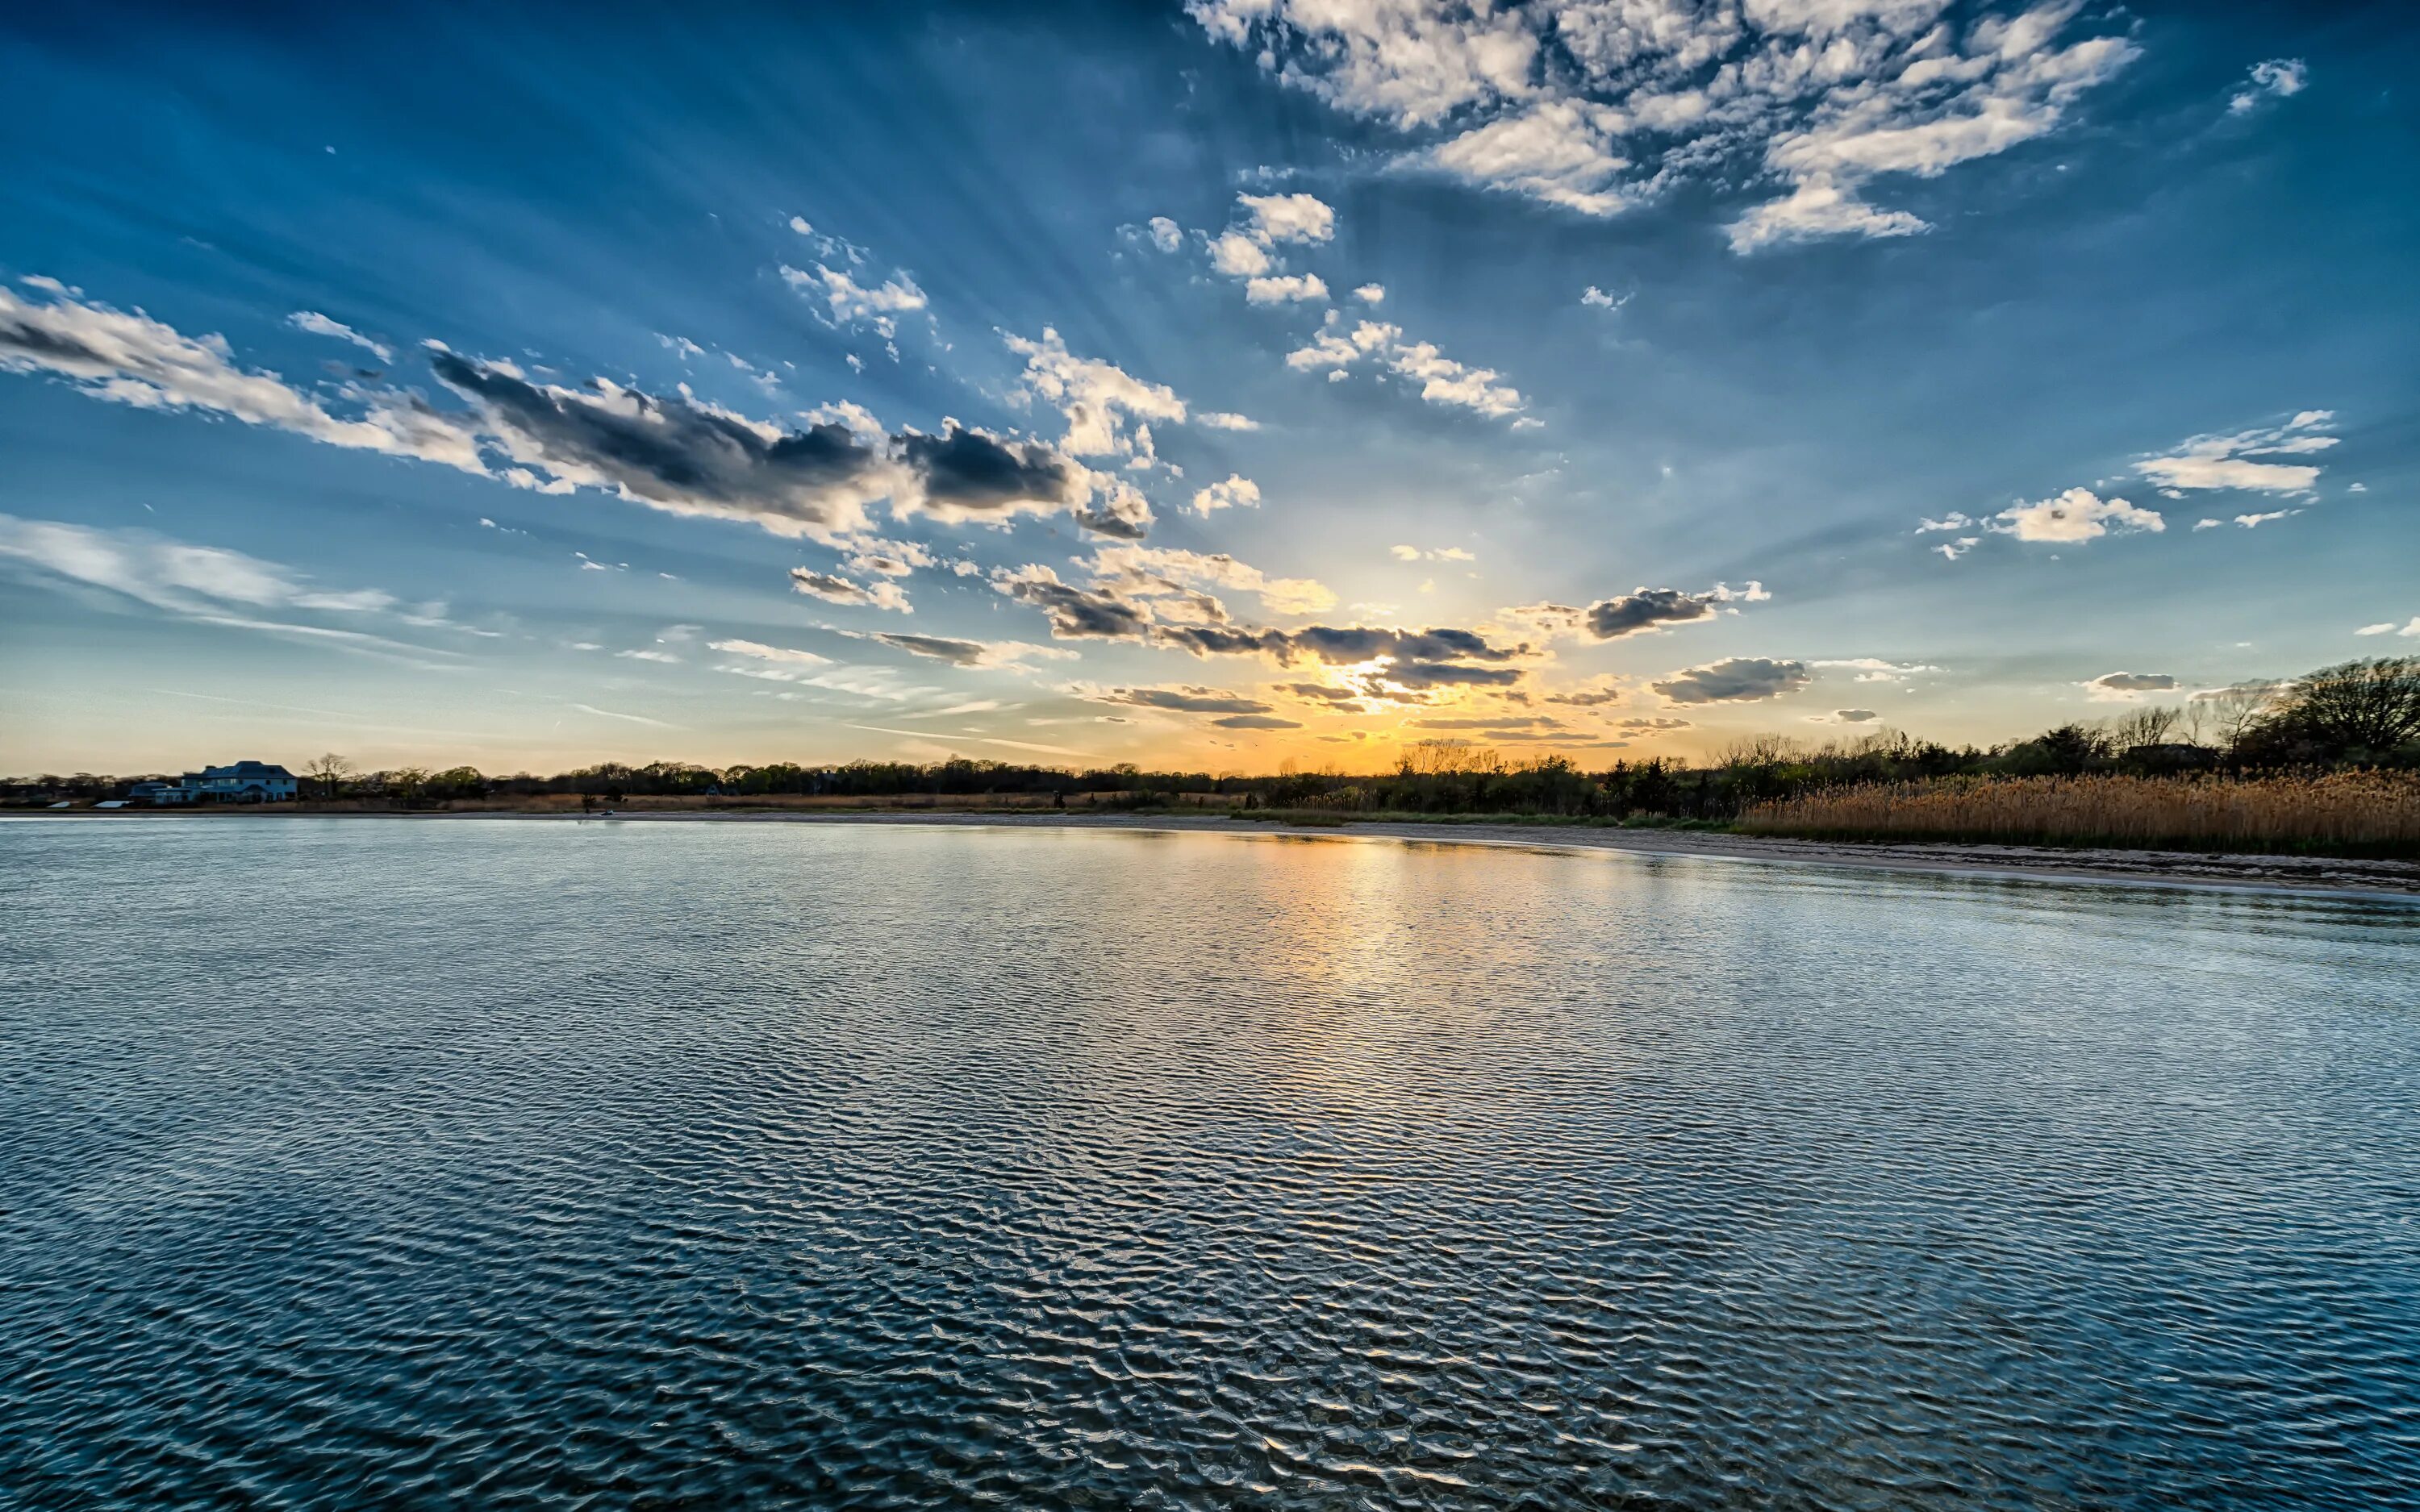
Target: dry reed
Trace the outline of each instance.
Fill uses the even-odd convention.
[[[1924,782],[1840,787],[1754,806],[1742,815],[1737,827],[1751,832],[1837,839],[1928,839],[1958,841],[2398,856],[2420,855],[2420,773],[2349,771],[2316,775],[2275,775],[2238,778],[2118,776],[1951,778]]]

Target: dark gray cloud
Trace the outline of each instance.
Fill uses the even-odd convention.
[[[994,515],[1020,507],[1074,508],[1087,501],[1091,489],[1086,471],[1043,443],[1016,441],[952,423],[937,437],[908,429],[892,439],[902,461],[921,486],[922,503],[939,514]]]
[[[1422,690],[1450,687],[1508,687],[1518,682],[1525,672],[1520,668],[1484,667],[1432,662],[1397,662],[1377,675],[1378,679],[1408,689]]]
[[[1629,731],[1654,732],[1669,731],[1691,728],[1692,720],[1667,717],[1627,717],[1617,722],[1617,728]]]
[[[906,633],[877,632],[871,637],[881,643],[917,656],[942,660],[963,667],[988,665],[995,657],[995,649],[985,642]]]
[[[1695,594],[1669,588],[1651,589],[1642,587],[1631,594],[1590,605],[1583,623],[1589,633],[1599,640],[1615,639],[1652,630],[1660,625],[1713,618],[1722,598],[1715,594]]]
[[[1342,627],[1312,625],[1286,633],[1288,655],[1281,655],[1281,660],[1305,656],[1332,664],[1353,663],[1386,655],[1401,661],[1466,661],[1508,662],[1527,653],[1528,647],[1496,647],[1473,631],[1455,628],[1433,628],[1412,631],[1360,626]]]
[[[1599,689],[1559,694],[1549,694],[1544,696],[1544,702],[1578,707],[1593,707],[1619,702],[1625,695],[1621,689]]]
[[[1436,730],[1479,730],[1498,732],[1561,728],[1561,721],[1549,717],[1536,716],[1502,716],[1493,717],[1420,718],[1410,721],[1415,728]]]
[[[1282,656],[1286,640],[1282,632],[1214,625],[1161,625],[1155,630],[1155,639],[1163,643],[1177,646],[1197,656],[1243,655],[1264,652]]]
[[[1084,530],[1124,540],[1138,541],[1147,538],[1149,532],[1148,525],[1109,511],[1078,510],[1072,517],[1075,522]]]
[[[1527,653],[1528,647],[1496,647],[1474,632],[1454,628],[1432,628],[1411,631],[1381,627],[1311,625],[1294,630],[1232,628],[1224,626],[1179,625],[1158,627],[1155,638],[1202,656],[1264,653],[1288,665],[1308,660],[1341,666],[1388,656],[1398,663],[1458,661],[1508,662]]]
[[[1242,730],[1280,730],[1303,728],[1300,722],[1263,714],[1240,714],[1210,721],[1213,725],[1219,728]]]
[[[485,363],[434,348],[427,359],[439,381],[478,407],[515,461],[544,468],[571,482],[613,487],[658,507],[754,520],[770,528],[820,533],[862,528],[864,503],[892,491],[898,476],[883,442],[835,424],[814,424],[804,430],[773,433],[734,415],[680,398],[665,399],[607,384],[586,392],[533,384],[504,365]]]
[[[1308,701],[1339,704],[1357,704],[1361,700],[1361,695],[1354,689],[1335,687],[1320,684],[1299,682],[1279,685],[1279,690]]]
[[[820,420],[800,430],[781,430],[687,398],[656,396],[598,380],[590,391],[531,383],[507,364],[485,363],[438,347],[428,357],[438,379],[477,407],[512,458],[576,483],[613,487],[659,507],[750,519],[785,533],[830,534],[865,529],[864,506],[888,497],[894,513],[921,512],[954,518],[1069,511],[1088,529],[1130,539],[1148,533],[1150,508],[1133,489],[1112,483],[1106,504],[1094,508],[1094,474],[1046,443],[1006,438],[950,422],[939,436],[909,429],[890,435]]]
[[[1266,714],[1274,708],[1273,704],[1222,690],[1195,686],[1176,687],[1118,688],[1098,697],[1100,702],[1186,712],[1233,714]]]
[[[1843,723],[1858,723],[1870,722],[1879,718],[1878,712],[1866,709],[1845,709],[1835,711],[1835,718]]]
[[[1653,690],[1674,703],[1684,704],[1758,701],[1776,698],[1809,685],[1813,675],[1804,662],[1732,656],[1705,666],[1682,670],[1664,680],[1650,684]]]
[[[997,591],[1045,610],[1052,634],[1059,638],[1142,640],[1151,628],[1145,610],[1123,598],[1062,583],[1048,568],[1033,567],[994,580]]]

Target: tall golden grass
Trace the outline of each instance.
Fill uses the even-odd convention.
[[[2420,773],[2343,772],[2311,775],[2146,777],[2123,776],[1949,778],[1925,782],[1849,786],[1757,805],[1742,815],[1738,827],[1751,832],[1839,839],[1929,839],[1962,841],[2397,856],[2420,854]]]

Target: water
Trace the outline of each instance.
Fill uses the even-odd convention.
[[[2379,1506],[2420,1486],[2420,918],[2411,905],[1320,840],[786,825],[141,819],[0,824],[0,1503],[26,1507],[411,1504],[1009,1506]]]

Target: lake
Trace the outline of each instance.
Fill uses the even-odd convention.
[[[0,1504],[42,1506],[472,1504],[1226,1507],[1637,1506],[2381,1506],[2420,1486],[2420,908],[2399,903],[1360,841],[784,824],[136,818],[0,825]]]

